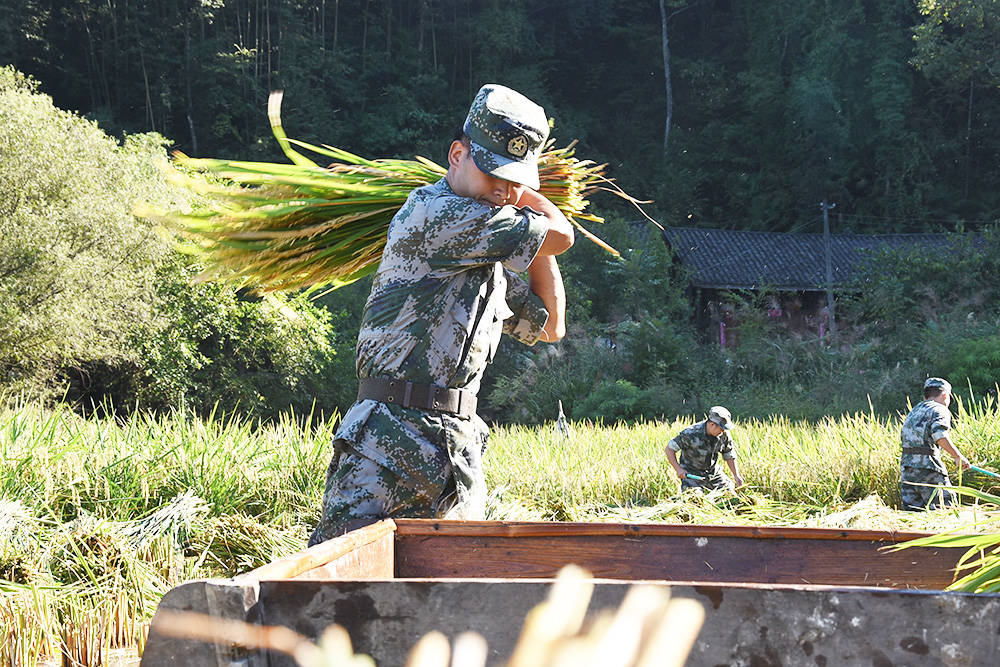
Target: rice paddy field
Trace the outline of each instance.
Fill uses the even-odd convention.
[[[141,652],[148,623],[162,594],[188,579],[234,575],[303,548],[318,510],[335,421],[290,414],[275,423],[259,424],[238,416],[196,417],[185,413],[82,418],[69,408],[10,402],[0,410],[0,666],[121,664],[121,656]],[[995,531],[996,505],[984,504],[926,513],[898,512],[898,416],[860,414],[801,424],[779,417],[761,421],[737,421],[736,440],[745,487],[737,495],[679,494],[678,483],[662,452],[668,439],[696,419],[609,426],[571,422],[567,435],[551,425],[532,428],[517,426],[495,428],[487,456],[490,519],[741,524],[921,530]],[[974,464],[995,471],[1000,463],[1000,419],[992,399],[957,407],[953,439]],[[992,478],[965,476],[962,484],[996,493]]]

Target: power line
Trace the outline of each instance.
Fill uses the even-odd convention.
[[[858,214],[842,213],[843,218],[852,218],[862,220],[902,221],[925,222],[931,222],[973,224],[982,224],[987,225],[1000,223],[1000,218],[996,219],[990,219],[936,218],[909,216],[882,216],[862,214]]]

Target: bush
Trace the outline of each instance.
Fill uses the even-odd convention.
[[[946,366],[948,377],[953,378],[962,390],[961,384],[964,379],[974,394],[981,395],[997,392],[997,382],[1000,381],[1000,335],[956,341],[952,349]]]
[[[638,387],[626,380],[604,380],[598,383],[583,399],[579,401],[573,414],[575,419],[583,419],[606,423],[613,423],[630,420],[636,417],[636,408],[641,393]]]
[[[136,220],[129,212],[132,201],[141,196],[164,199],[166,185],[147,176],[152,170],[148,149],[163,142],[158,136],[131,139],[121,146],[88,121],[55,108],[48,97],[34,92],[35,84],[8,67],[0,70],[0,236],[0,385],[37,390],[51,384],[58,367],[118,354],[129,337],[149,318],[156,263],[169,250],[148,225]]]
[[[163,308],[162,314],[151,322],[144,337],[132,341],[137,358],[133,368],[134,397],[143,406],[162,409],[185,403],[203,410],[217,403],[224,411],[239,410],[270,418],[277,411],[291,407],[308,411],[314,399],[318,410],[330,415],[341,406],[334,390],[339,384],[332,373],[334,357],[331,314],[301,296],[289,297],[275,293],[256,299],[218,284],[193,283],[196,267],[176,257],[160,266],[156,302]]]
[[[498,373],[488,393],[485,415],[504,422],[535,423],[551,422],[557,418],[559,401],[561,400],[566,416],[577,419],[577,405],[587,397],[602,378],[610,378],[612,382],[619,377],[620,359],[605,348],[600,348],[582,331],[577,328],[572,335],[557,345],[545,346],[537,345],[528,352],[524,351],[519,343],[505,341],[501,349],[510,360],[503,364],[506,372]]]
[[[118,409],[135,407],[164,409],[186,404],[207,413],[217,404],[225,409],[241,408],[265,417],[288,407],[309,411],[313,401],[328,415],[348,402],[354,386],[350,357],[338,358],[331,314],[302,297],[254,297],[220,285],[191,282],[201,268],[188,256],[176,252],[168,235],[130,212],[136,200],[174,208],[198,205],[191,194],[168,183],[157,166],[165,159],[166,139],[154,134],[128,136],[120,144],[89,121],[53,107],[51,99],[36,92],[36,84],[9,67],[0,70],[0,246],[0,390],[46,396],[66,396],[84,407],[110,403]]]

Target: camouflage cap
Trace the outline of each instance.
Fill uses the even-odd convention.
[[[924,382],[924,390],[935,388],[940,389],[942,393],[952,394],[952,387],[948,381],[942,378],[936,377],[930,377]]]
[[[493,176],[538,189],[537,159],[548,136],[548,123],[543,108],[512,89],[496,84],[486,84],[479,91],[471,106],[463,128],[472,141],[472,157],[480,170]]]
[[[722,406],[714,406],[710,408],[707,416],[709,421],[711,421],[725,430],[732,430],[733,427],[731,414],[729,410]]]

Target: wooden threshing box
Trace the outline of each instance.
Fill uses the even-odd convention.
[[[597,580],[590,610],[617,607],[631,583],[642,581],[670,587],[672,596],[697,599],[706,610],[706,620],[688,661],[692,665],[1000,665],[1000,596],[941,592],[953,579],[953,569],[963,550],[924,548],[887,552],[883,548],[924,534],[811,528],[526,522],[469,522],[397,519],[376,523],[233,579],[192,581],[167,592],[159,609],[194,611],[266,625],[284,625],[314,639],[332,622],[347,628],[357,652],[370,654],[380,667],[402,665],[410,648],[426,633],[436,629],[451,637],[469,629],[482,634],[490,647],[490,664],[502,664],[512,650],[527,612],[545,597],[552,579],[563,565],[573,563],[589,570]],[[155,616],[142,664],[146,667],[169,665],[293,665],[285,656],[172,638],[159,634]]]

